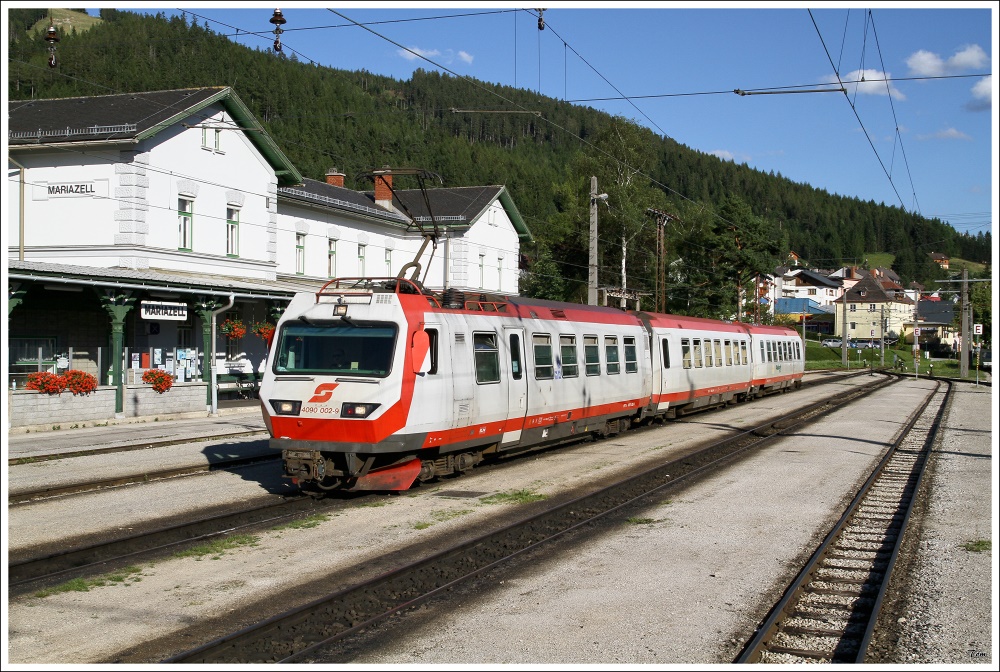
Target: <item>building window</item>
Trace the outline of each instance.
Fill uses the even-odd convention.
[[[222,133],[221,129],[214,129],[214,149],[217,153],[221,151],[221,137]]]
[[[534,355],[535,371],[535,379],[552,379],[554,369],[552,356],[551,337],[547,334],[534,334],[532,338]]]
[[[479,254],[479,288],[482,289],[484,288],[484,282],[485,260],[485,254]]]
[[[202,135],[201,142],[202,148],[207,149],[211,149],[209,142],[209,128],[206,126],[202,126]]]
[[[362,244],[358,244],[358,273],[360,277],[365,277],[365,261],[366,245]]]
[[[868,311],[874,313],[872,312],[876,312],[876,304],[872,303],[870,305],[869,303]]]
[[[232,338],[225,338],[226,343],[225,350],[225,357],[227,361],[233,361],[238,359],[241,354],[240,343],[242,339]],[[239,315],[238,311],[229,311],[224,314],[224,320],[232,319],[234,320],[239,319]]]
[[[306,234],[297,232],[295,240],[296,244],[295,251],[296,274],[303,275],[305,272],[305,246]]]
[[[578,377],[578,361],[574,335],[560,335],[560,352],[563,378]]]
[[[334,239],[328,239],[328,277],[332,278],[336,277],[336,251],[337,241]]]
[[[239,209],[233,208],[227,208],[226,236],[227,242],[227,255],[234,257],[239,256]]]
[[[817,290],[813,288],[809,288],[807,292],[807,295],[811,296],[815,296],[817,294]]]
[[[856,312],[856,304],[852,304],[849,304],[849,312]]]
[[[852,331],[856,330],[857,326],[855,325],[858,323],[854,322],[850,322],[850,330]]]
[[[385,267],[386,277],[392,277],[392,270],[391,258],[392,250],[386,248],[385,253]]]
[[[498,279],[498,292],[502,291],[503,267],[503,257],[498,257],[497,261]]]
[[[178,201],[179,249],[189,251],[193,249],[193,200],[181,197]]]

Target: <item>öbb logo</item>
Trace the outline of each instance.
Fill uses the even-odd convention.
[[[336,383],[323,383],[316,387],[314,391],[314,396],[306,403],[323,403],[328,401],[332,396],[332,391],[339,385]]]

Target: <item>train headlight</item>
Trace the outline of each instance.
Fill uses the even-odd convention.
[[[359,418],[368,417],[381,405],[372,403],[354,403],[348,402],[343,404],[341,411],[341,417],[348,417]]]
[[[347,304],[339,304],[334,306],[333,315],[342,317],[347,315],[347,308],[348,308]]]
[[[297,400],[269,400],[272,407],[277,415],[291,415],[295,416],[300,415],[301,401]]]

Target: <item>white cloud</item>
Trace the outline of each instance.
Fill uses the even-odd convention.
[[[400,49],[396,52],[405,59],[411,61],[421,57],[436,61],[445,65],[451,65],[457,60],[470,65],[473,62],[474,56],[464,51],[456,51],[449,49],[442,51],[438,49],[422,49],[418,47],[410,47],[407,49]]]
[[[953,55],[946,60],[939,55],[925,50],[919,50],[907,58],[906,62],[910,70],[910,75],[933,77],[960,73],[972,69],[982,68],[989,65],[989,58],[983,49],[978,45],[965,45]]]
[[[713,155],[725,161],[734,161],[735,157],[733,153],[726,150],[714,150],[709,152],[710,155]]]
[[[944,72],[944,62],[938,55],[924,50],[919,50],[907,58],[906,62],[910,69],[911,74],[917,76],[941,76]]]
[[[433,50],[422,49],[418,47],[408,47],[409,50],[403,49],[396,50],[404,59],[412,61],[416,59],[420,56],[427,58],[434,58],[440,56],[441,52],[435,49]]]
[[[938,139],[947,140],[971,140],[972,138],[966,134],[952,127],[930,134],[916,136],[918,140]]]
[[[966,107],[971,111],[980,111],[992,109],[992,75],[980,79],[972,88],[971,93],[974,99],[968,103]]]
[[[872,69],[865,69],[851,72],[844,76],[844,82],[852,82],[846,85],[849,92],[862,94],[887,96],[891,93],[893,98],[901,101],[907,99],[903,93],[889,82],[887,87],[886,80],[891,79],[891,74],[882,72]]]

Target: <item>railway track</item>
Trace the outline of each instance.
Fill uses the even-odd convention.
[[[926,462],[951,400],[952,384],[939,382],[934,390],[911,417],[877,468],[863,486],[846,511],[790,586],[735,662],[777,664],[813,662],[838,663],[863,663],[924,471]]]
[[[90,492],[109,488],[150,482],[170,478],[208,473],[214,471],[242,468],[268,462],[280,462],[280,455],[272,454],[219,460],[211,462],[168,469],[139,472],[118,477],[86,481],[64,485],[55,485],[20,491],[8,495],[8,504],[15,505],[27,503],[45,498]]]
[[[303,516],[335,510],[343,506],[343,502],[318,503],[311,497],[301,496],[273,502],[251,509],[222,514],[198,520],[179,523],[121,538],[94,543],[8,563],[9,589],[11,595],[24,594],[45,585],[115,569],[127,563],[178,550],[187,546],[224,536],[276,524]]]
[[[13,505],[23,504],[45,498],[90,492],[120,486],[147,483],[163,479],[255,465],[263,462],[280,460],[280,456],[258,456],[224,459],[205,464],[196,464],[168,469],[136,472],[112,478],[83,481],[65,485],[54,485],[18,491],[8,496],[8,504]],[[198,441],[213,441],[258,436],[265,432],[255,430],[221,434],[200,438],[175,439],[61,453],[10,459],[8,465],[28,464],[33,462],[147,449],[191,443]],[[803,381],[803,386],[812,386],[831,383],[869,373],[865,370],[831,375]]]
[[[302,515],[326,512],[346,505],[345,500],[324,500],[319,504],[311,497],[296,497],[245,510],[225,513],[194,521],[185,521],[126,537],[89,543],[8,563],[11,594],[23,594],[57,582],[101,573],[141,559],[157,557],[200,542],[273,524]],[[149,483],[159,479],[253,465],[274,457],[255,456],[181,468],[20,492],[8,498],[11,504],[25,503],[47,497],[71,495],[124,485]],[[773,434],[797,421],[835,407],[850,397],[841,398],[839,393],[835,401],[826,400],[815,403],[784,417],[754,428],[749,432],[764,435]],[[860,372],[824,378],[812,384],[832,382],[861,374]],[[736,441],[748,432],[744,432],[729,441]],[[491,468],[498,465],[484,465],[479,468]],[[674,473],[679,474],[683,469],[675,468]],[[144,442],[143,447],[155,447]],[[178,442],[164,442],[171,445]]]
[[[300,662],[317,653],[347,642],[351,636],[384,621],[395,614],[417,606],[572,531],[582,528],[612,513],[662,495],[673,488],[711,472],[748,451],[758,448],[777,438],[782,431],[797,428],[896,381],[881,375],[878,380],[845,394],[816,403],[665,464],[660,465],[602,489],[548,509],[506,527],[488,533],[359,584],[341,590],[165,660],[169,663],[281,663]]]

